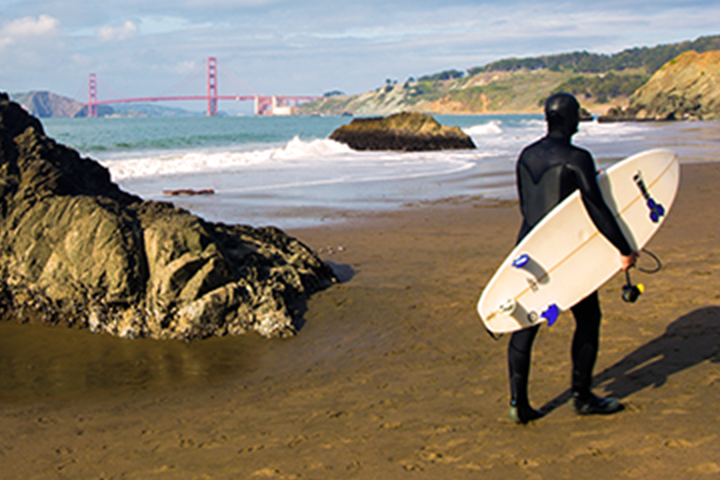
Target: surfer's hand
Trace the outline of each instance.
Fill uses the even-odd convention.
[[[621,266],[623,271],[624,271],[631,267],[635,264],[638,257],[639,257],[639,253],[634,251],[629,254],[630,255],[624,256],[626,255],[621,255],[620,260],[621,258]]]

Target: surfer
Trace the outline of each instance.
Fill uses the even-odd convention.
[[[517,184],[523,221],[518,238],[518,242],[552,209],[575,190],[579,189],[583,203],[599,231],[618,249],[623,271],[633,265],[638,253],[633,251],[604,200],[597,182],[597,174],[592,154],[572,144],[570,139],[578,130],[580,106],[574,96],[563,92],[548,97],[545,106],[545,115],[548,128],[548,135],[523,149],[516,165]],[[592,374],[598,351],[601,314],[597,290],[571,308],[576,324],[571,350],[572,362],[572,404],[578,414],[608,414],[622,410],[623,406],[618,399],[611,397],[604,398],[596,396],[591,390]],[[542,412],[531,408],[528,396],[528,383],[532,345],[540,325],[536,325],[513,333],[508,346],[508,360],[511,390],[510,418],[517,423],[526,423],[542,416]]]

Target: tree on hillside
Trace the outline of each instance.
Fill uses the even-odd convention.
[[[548,69],[554,71],[570,71],[578,73],[601,73],[631,69],[644,69],[647,74],[651,75],[663,65],[680,54],[693,49],[699,53],[720,49],[720,35],[701,37],[695,40],[652,47],[632,48],[612,55],[591,53],[584,51],[553,55],[536,57],[503,59],[480,67],[473,67],[467,71],[472,75],[485,72]]]
[[[465,72],[459,71],[454,69],[452,70],[447,70],[436,74],[423,76],[419,78],[418,82],[432,82],[449,80],[461,78],[465,75]]]

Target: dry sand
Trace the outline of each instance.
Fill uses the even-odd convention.
[[[536,343],[530,390],[533,405],[550,411],[546,417],[525,427],[508,420],[508,389],[505,359],[507,337],[494,341],[484,331],[475,313],[475,303],[483,286],[513,244],[519,221],[516,203],[493,204],[472,200],[417,206],[344,224],[290,232],[321,253],[349,280],[312,297],[303,328],[294,339],[271,341],[258,338],[209,340],[186,348],[236,352],[248,366],[211,383],[118,390],[109,395],[67,395],[0,403],[0,478],[15,479],[216,479],[329,479],[686,478],[718,478],[720,471],[720,250],[717,244],[720,164],[683,165],[681,191],[667,222],[648,247],[662,259],[665,268],[655,276],[636,274],[634,280],[646,283],[647,291],[635,305],[624,304],[619,297],[623,278],[619,275],[601,289],[604,323],[595,380],[597,393],[618,395],[628,408],[613,416],[579,417],[567,405],[570,372],[569,345],[574,320],[565,313],[552,328],[543,327]],[[68,341],[81,357],[83,339],[98,337],[77,331]],[[103,338],[109,345],[127,341]],[[12,328],[43,328],[18,324]]]

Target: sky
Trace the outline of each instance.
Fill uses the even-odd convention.
[[[629,48],[677,42],[720,33],[720,2],[713,1],[579,1],[361,0],[4,0],[0,0],[0,90],[13,94],[42,89],[87,102],[89,73],[98,75],[98,99],[177,95],[205,95],[207,57],[217,57],[219,94],[318,95],[335,90],[350,94],[367,92],[385,84],[388,79],[399,82],[450,69],[464,70],[509,57],[524,57],[584,50],[599,53],[614,53]],[[246,107],[221,101],[220,110],[243,111]],[[182,107],[203,111],[205,104],[187,104]]]

